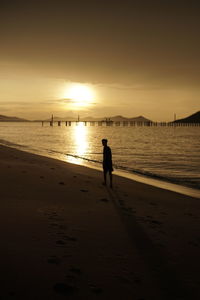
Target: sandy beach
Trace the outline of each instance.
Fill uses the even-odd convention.
[[[193,198],[114,175],[114,186],[113,190],[102,185],[102,172],[81,166],[75,165],[2,146],[0,146],[0,179],[1,183],[0,196],[0,216],[1,254],[0,258],[1,272],[1,286],[0,299],[120,299],[154,300],[159,299],[200,299],[200,262],[199,258],[200,242],[200,199]]]

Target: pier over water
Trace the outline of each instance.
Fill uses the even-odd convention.
[[[118,127],[144,127],[142,126],[151,127],[200,127],[200,123],[187,123],[167,122],[147,122],[127,121],[92,121],[94,120],[88,121],[61,121],[54,121],[50,120],[52,121],[42,121],[42,126],[48,124],[51,126],[77,126],[81,124],[83,126],[91,126]]]

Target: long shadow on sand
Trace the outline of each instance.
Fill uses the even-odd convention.
[[[168,260],[167,262],[167,256],[164,250],[159,248],[153,242],[145,232],[138,222],[133,214],[125,205],[124,201],[120,199],[120,197],[116,190],[111,190],[107,188],[108,193],[122,221],[128,234],[134,245],[137,249],[139,254],[141,255],[145,263],[145,264],[152,274],[153,277],[157,283],[161,290],[162,295],[162,299],[166,299],[170,300],[177,299],[197,299],[198,297],[191,288],[186,286],[184,282],[182,282],[179,275],[176,270],[172,269]]]

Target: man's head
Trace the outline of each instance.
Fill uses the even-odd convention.
[[[103,146],[107,146],[107,144],[108,140],[106,139],[102,139],[102,144]]]

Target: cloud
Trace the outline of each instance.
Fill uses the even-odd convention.
[[[129,91],[138,91],[155,90],[160,90],[164,88],[159,85],[153,84],[145,84],[125,85],[117,83],[109,84],[104,83],[103,83],[96,84],[96,87],[99,88],[104,88],[116,90]]]
[[[69,98],[59,98],[55,99],[51,99],[47,100],[44,104],[57,104],[55,105],[60,104],[73,104],[77,103],[77,101],[75,99]],[[88,105],[97,105],[97,102],[89,102]],[[82,102],[81,100],[79,101],[78,102]]]
[[[0,101],[0,105],[32,105],[34,104],[29,102],[23,101]]]
[[[65,104],[69,104],[77,102],[76,101],[76,100],[69,98],[61,98],[63,99],[58,99],[57,103],[61,103],[61,102]]]
[[[55,99],[49,99],[44,102],[44,104],[67,104],[75,103],[76,101],[74,99],[68,98],[57,98]]]

